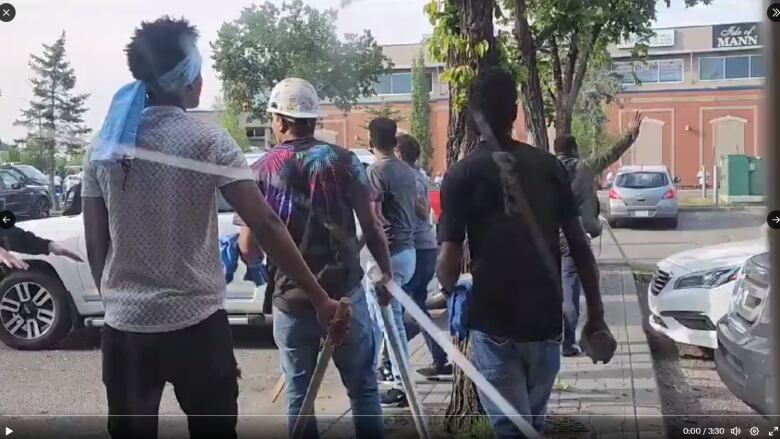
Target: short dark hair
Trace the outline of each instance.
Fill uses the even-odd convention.
[[[379,117],[372,120],[368,126],[371,142],[373,146],[384,151],[391,150],[396,146],[397,123],[393,120],[385,117]]]
[[[415,164],[419,158],[421,152],[421,148],[417,140],[412,136],[408,134],[402,134],[397,136],[396,141],[398,150],[400,153],[402,160],[410,164]]]
[[[139,28],[136,28],[130,42],[125,49],[127,55],[128,65],[133,77],[148,84],[154,84],[160,76],[172,69],[187,56],[198,35],[198,30],[184,18],[174,19],[168,16],[164,16],[152,22],[142,22]]]
[[[518,113],[517,107],[518,95],[516,78],[508,69],[493,67],[480,73],[474,81],[469,91],[469,106],[473,117],[474,112],[481,112],[490,128],[494,131],[494,135],[500,138],[511,130]]]
[[[304,137],[311,136],[315,133],[317,126],[317,119],[309,118],[293,118],[282,115],[277,115],[286,122],[291,133],[297,137]]]
[[[556,138],[554,141],[554,149],[555,153],[560,154],[570,154],[577,151],[578,147],[576,139],[573,135],[567,134]]]

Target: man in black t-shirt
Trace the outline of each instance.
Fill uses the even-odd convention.
[[[562,326],[562,291],[560,273],[559,228],[565,233],[582,281],[588,305],[587,333],[606,328],[599,290],[597,267],[586,238],[565,170],[552,154],[511,139],[512,126],[517,114],[517,83],[510,73],[500,69],[491,69],[477,77],[470,94],[469,105],[484,139],[473,152],[450,168],[441,185],[442,216],[439,225],[439,239],[442,244],[437,274],[445,293],[453,291],[460,273],[464,239],[468,236],[473,287],[467,314],[475,366],[537,430],[542,431],[547,402],[560,366]],[[480,394],[480,400],[491,419],[496,437],[517,437],[520,433],[511,421],[484,396]]]

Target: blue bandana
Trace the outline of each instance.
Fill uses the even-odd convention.
[[[97,136],[90,160],[95,161],[114,162],[135,156],[136,140],[143,110],[146,105],[147,85],[142,81],[135,81],[120,88],[114,95],[107,115],[100,131]],[[167,92],[174,92],[194,82],[201,72],[202,57],[194,45],[189,54],[171,70],[162,75],[157,81],[156,86]]]

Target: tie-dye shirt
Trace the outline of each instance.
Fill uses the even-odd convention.
[[[344,148],[309,138],[295,140],[275,147],[251,166],[259,187],[271,207],[282,219],[312,271],[330,296],[337,299],[348,294],[360,285],[363,273],[360,263],[352,196],[355,190],[370,190],[364,167],[355,154]],[[276,270],[273,304],[283,311],[293,313],[303,312],[312,309],[306,295],[282,271]]]

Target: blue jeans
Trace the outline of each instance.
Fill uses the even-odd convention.
[[[409,282],[415,272],[416,256],[415,249],[406,249],[391,256],[391,265],[394,281],[399,285],[404,285]],[[404,325],[403,316],[403,309],[400,303],[394,297],[388,306],[391,307],[392,313],[396,328],[398,329],[401,348],[401,357],[407,362],[409,358],[409,353],[407,337]],[[368,295],[369,310],[374,326],[376,340],[383,340],[386,334],[386,330],[380,307],[374,292]],[[400,372],[400,365],[396,364],[395,361],[391,361],[392,368],[392,372],[395,378],[395,383],[400,386],[401,381]],[[374,355],[374,367],[375,369],[381,352],[381,343],[377,343]],[[369,268],[376,261],[370,260],[368,264]]]
[[[438,249],[416,249],[416,264],[414,273],[411,280],[402,288],[407,292],[426,315],[430,317],[430,314],[425,304],[428,296],[428,286],[433,279],[438,253]],[[428,348],[432,355],[434,365],[440,368],[447,364],[447,355],[443,350],[432,338],[428,333],[424,331],[420,331],[418,325],[413,325],[407,335],[410,340],[418,333],[421,332]]]
[[[571,346],[576,344],[576,331],[580,314],[580,298],[582,287],[572,256],[562,256],[561,261],[563,296],[564,338],[563,340],[564,346]]]
[[[547,404],[558,372],[560,368],[561,346],[559,341],[517,342],[507,339],[491,336],[476,330],[470,330],[470,342],[472,346],[474,364],[490,383],[494,385],[504,398],[539,432],[543,432]],[[519,438],[524,437],[514,424],[491,402],[482,393],[478,391],[481,404],[490,418],[495,438]]]
[[[353,318],[349,336],[345,343],[335,349],[332,358],[339,371],[350,401],[357,438],[383,438],[383,421],[374,366],[375,339],[366,301],[366,294],[361,286],[351,292]],[[274,307],[273,312],[273,327],[274,339],[279,349],[281,366],[285,377],[288,401],[288,429],[291,434],[316,365],[321,342],[325,334],[314,313],[299,315],[288,314]],[[311,416],[303,437],[310,438],[318,438],[316,418]]]

